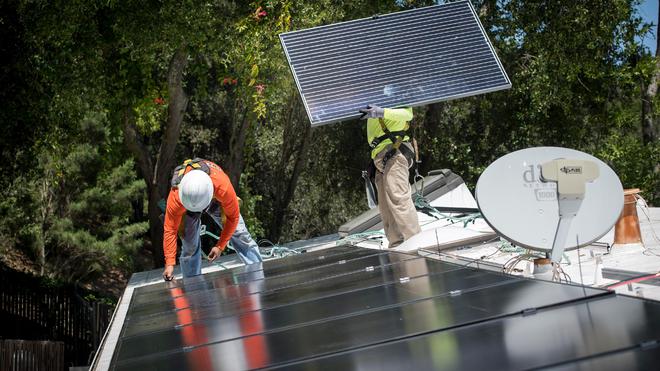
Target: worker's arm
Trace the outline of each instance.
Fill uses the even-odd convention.
[[[170,190],[166,206],[164,225],[163,246],[165,261],[165,268],[163,274],[164,279],[168,281],[173,278],[173,269],[176,262],[177,240],[177,233],[182,217],[185,213],[185,209],[178,196],[178,190]]]
[[[186,211],[178,196],[178,190],[174,189],[170,191],[167,202],[164,224],[163,247],[166,267],[169,266],[174,266],[176,262],[177,240],[177,233],[182,217]]]
[[[399,121],[403,121],[407,122],[412,120],[413,116],[412,107],[408,107],[406,108],[398,108],[394,109],[388,108],[384,108],[384,118],[388,120]]]
[[[234,233],[239,222],[240,212],[238,198],[232,185],[228,177],[224,172],[220,171],[217,175],[220,181],[218,186],[215,190],[214,198],[219,201],[226,219],[218,242],[209,255],[209,260],[213,260],[218,257],[220,253],[225,249],[230,239]]]
[[[413,117],[412,107],[400,108],[383,108],[373,105],[368,105],[367,108],[358,110],[362,113],[361,119],[383,118],[387,120],[409,122]]]

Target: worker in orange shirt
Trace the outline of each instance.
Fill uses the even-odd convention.
[[[216,260],[231,240],[232,246],[245,264],[250,264],[262,261],[258,247],[250,235],[240,214],[238,198],[228,177],[217,164],[207,160],[196,158],[185,162],[174,170],[165,212],[163,245],[165,261],[164,279],[170,281],[173,277],[173,271],[176,261],[177,235],[182,219],[184,223],[181,254],[179,260],[183,277],[189,277],[201,274],[201,244],[200,233],[202,212],[206,212],[221,226],[220,208],[224,214],[225,220],[218,242],[212,249],[208,256],[209,261]]]

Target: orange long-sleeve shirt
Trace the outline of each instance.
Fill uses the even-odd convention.
[[[216,246],[224,249],[235,231],[239,221],[240,213],[238,199],[234,189],[228,177],[219,166],[212,162],[204,160],[210,169],[210,177],[213,183],[214,191],[214,199],[220,203],[226,218],[220,237]],[[183,216],[186,210],[181,202],[177,188],[172,188],[169,193],[165,216],[163,246],[166,265],[175,265],[176,260],[177,242],[177,233]],[[190,171],[189,167],[186,172]]]

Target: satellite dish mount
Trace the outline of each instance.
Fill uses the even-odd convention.
[[[541,165],[541,175],[540,180],[545,183],[552,182],[556,183],[559,219],[552,246],[550,257],[551,261],[555,264],[559,264],[565,249],[567,236],[573,219],[578,213],[586,192],[586,183],[593,182],[599,175],[598,165],[594,161],[579,159],[555,159]],[[580,241],[576,241],[578,246]]]

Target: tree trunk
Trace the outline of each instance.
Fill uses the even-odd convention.
[[[308,149],[310,144],[312,131],[311,126],[304,118],[306,117],[295,91],[291,97],[291,103],[287,114],[285,117],[283,136],[283,145],[278,174],[279,174],[279,180],[275,197],[275,210],[271,233],[271,239],[276,242],[280,239],[285,218],[288,216],[288,209],[294,195],[298,180],[306,162]],[[290,175],[287,176],[287,171],[292,157],[294,157],[293,166]]]
[[[237,116],[235,122],[240,122],[239,126],[232,131],[232,136],[230,142],[230,160],[226,167],[227,173],[236,192],[239,193],[240,179],[244,165],[245,145],[250,125],[250,117],[248,109],[247,107],[241,114],[240,120]]]
[[[188,56],[185,50],[182,48],[175,53],[170,62],[168,73],[168,91],[169,95],[168,108],[168,117],[163,137],[157,157],[155,169],[154,181],[162,198],[166,198],[170,188],[171,173],[178,162],[175,157],[176,146],[180,137],[181,127],[185,114],[189,100],[183,88],[183,75],[188,63]]]
[[[147,148],[135,129],[132,108],[127,104],[124,116],[124,143],[135,158],[146,183],[149,203],[148,208],[149,229],[152,248],[154,267],[160,267],[164,266],[163,241],[163,222],[161,218],[162,212],[158,205],[161,200],[166,199],[169,191],[171,172],[177,162],[175,158],[175,150],[180,134],[181,126],[188,103],[188,98],[183,88],[183,75],[188,63],[188,56],[184,49],[179,49],[173,56],[170,62],[168,73],[168,90],[169,96],[167,121],[163,129],[163,138],[156,157],[155,165]]]
[[[45,246],[47,237],[46,232],[49,229],[48,224],[49,219],[52,215],[52,200],[51,181],[53,175],[51,170],[47,170],[47,172],[43,178],[41,184],[41,195],[40,203],[41,211],[40,239],[37,243],[36,261],[39,268],[39,275],[43,276],[45,272],[45,263],[46,257]]]
[[[658,118],[653,108],[653,102],[658,90],[658,79],[660,79],[660,35],[660,27],[656,32],[656,48],[655,55],[656,59],[655,70],[650,82],[643,91],[642,108],[642,136],[644,144],[652,143],[658,139]],[[660,8],[659,10],[659,17],[660,15]]]
[[[432,139],[435,138],[443,138],[444,134],[441,131],[440,123],[444,110],[444,106],[442,102],[428,105],[424,115],[424,119],[420,122],[416,123],[416,127],[413,133],[414,134],[418,145],[419,155],[421,162],[419,169],[420,174],[426,174],[435,165],[426,160],[430,155]]]

